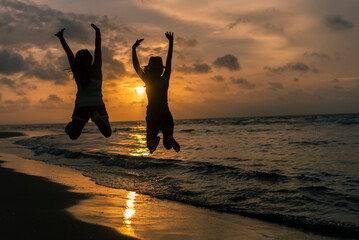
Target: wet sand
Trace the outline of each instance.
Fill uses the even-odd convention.
[[[0,191],[1,195],[0,206],[1,210],[0,219],[0,231],[1,239],[133,239],[133,238],[122,236],[116,231],[110,228],[77,220],[72,215],[64,210],[87,198],[85,194],[69,192],[69,187],[56,183],[50,181],[45,178],[18,173],[8,168],[0,167]]]
[[[25,134],[20,132],[0,132],[0,138],[8,138],[12,137],[25,136]]]

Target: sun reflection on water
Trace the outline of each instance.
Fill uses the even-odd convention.
[[[135,137],[138,144],[138,147],[134,149],[133,150],[130,154],[130,155],[135,156],[149,156],[150,154],[150,153],[147,148],[146,139],[146,134],[137,133],[132,135],[134,137]]]
[[[126,204],[126,209],[123,214],[124,217],[122,226],[120,229],[121,232],[128,235],[134,235],[134,230],[133,230],[131,225],[132,223],[132,217],[134,216],[135,212],[135,202],[136,192],[128,192]]]

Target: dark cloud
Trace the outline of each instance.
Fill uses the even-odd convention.
[[[105,16],[98,16],[83,14],[61,12],[50,8],[44,5],[39,5],[32,2],[19,1],[15,0],[1,0],[0,5],[0,46],[6,46],[10,49],[20,49],[27,52],[26,58],[18,54],[3,50],[0,55],[0,73],[6,74],[21,73],[27,78],[32,77],[46,81],[54,82],[54,84],[66,84],[69,80],[69,66],[66,55],[62,50],[61,44],[53,34],[63,28],[66,28],[64,35],[74,54],[81,48],[88,48],[91,52],[94,47],[94,42],[95,34],[89,23],[95,23],[100,27],[103,34],[102,41],[107,48],[102,47],[103,55],[103,70],[105,78],[117,79],[126,72],[124,64],[120,61],[114,58],[114,52],[122,52],[127,48],[127,44],[126,38],[133,34],[132,30],[121,24],[115,18],[111,19]],[[48,50],[43,58],[42,52],[38,56],[32,55],[34,51],[27,51],[28,49],[37,48],[45,50],[55,48],[61,49],[61,57],[54,55],[52,50]]]
[[[255,88],[255,84],[251,83],[247,80],[243,78],[233,78],[232,76],[231,81],[232,79],[232,83],[239,85],[242,88],[251,89]]]
[[[39,107],[43,108],[56,109],[60,108],[65,109],[69,108],[73,105],[69,103],[66,103],[63,99],[58,96],[54,94],[50,94],[46,99],[40,99],[39,102]]]
[[[113,80],[119,79],[127,73],[126,70],[124,63],[114,58],[114,53],[112,50],[108,48],[103,46],[102,49],[103,70],[106,79]]]
[[[34,85],[31,85],[25,82],[21,79],[17,80],[15,80],[8,78],[4,77],[0,79],[0,85],[6,86],[16,93],[18,95],[25,95],[25,94],[27,91],[36,89],[38,88]]]
[[[62,103],[64,102],[63,99],[62,99],[56,95],[52,94],[50,95],[45,99],[43,99],[45,100],[41,99],[38,101],[42,104],[47,104],[51,103],[49,104],[58,103]]]
[[[178,67],[177,70],[184,73],[209,73],[211,71],[211,67],[207,64],[204,63],[200,64],[192,64],[192,66],[185,65],[185,64]]]
[[[156,47],[151,50],[151,51],[155,53],[156,54],[160,54],[162,51],[162,47]]]
[[[225,80],[223,76],[219,75],[212,77],[211,79],[217,82],[223,82]]]
[[[312,53],[305,52],[303,55],[306,57],[313,57],[318,58],[323,61],[326,60],[330,59],[329,58],[329,55],[325,53],[311,52]]]
[[[22,97],[24,98],[13,100],[6,100],[0,103],[0,110],[8,112],[14,112],[19,110],[28,108],[30,103],[30,100],[26,97]]]
[[[10,88],[15,88],[16,84],[16,81],[14,80],[12,80],[8,78],[3,77],[5,78],[1,78],[0,81],[0,85],[5,85],[9,87]]]
[[[90,32],[92,36],[92,33],[88,30],[90,30],[88,25],[90,24],[86,24],[82,22],[80,22],[74,19],[64,18],[66,17],[62,17],[60,18],[59,18],[55,28],[56,29],[61,30],[59,29],[65,28],[64,36],[67,38],[71,39],[71,41],[75,41],[83,43],[91,43],[89,42],[90,36]]]
[[[55,57],[49,50],[40,61],[35,60],[33,56],[28,57],[26,60],[28,63],[28,68],[24,75],[31,77],[35,77],[41,80],[54,82],[54,84],[58,85],[62,85],[66,84],[69,80],[68,74],[70,70],[68,65],[67,58],[63,56],[59,58]]]
[[[299,78],[295,77],[292,79],[296,82],[299,82]]]
[[[85,14],[71,13],[71,14],[55,10],[45,5],[39,5],[30,1],[2,0],[0,3],[0,44],[10,46],[23,46],[30,47],[29,44],[43,47],[53,45],[57,40],[54,34],[62,28],[66,28],[64,35],[69,41],[70,48],[74,42],[82,44],[90,44],[94,37],[94,32],[90,26],[91,23],[95,23],[100,27],[102,32],[106,32],[108,41],[113,44],[124,43],[124,36],[132,31],[122,24],[118,24],[118,20],[110,19],[105,16],[97,16]]]
[[[284,31],[284,23],[288,20],[285,20],[289,17],[285,12],[281,12],[274,8],[270,8],[272,9],[267,9],[263,12],[262,10],[258,11],[248,12],[244,15],[242,14],[234,21],[229,24],[227,28],[231,29],[241,24],[251,25],[255,27],[256,31],[263,31],[271,33],[282,34]]]
[[[194,92],[195,90],[192,88],[188,86],[184,88],[186,91]]]
[[[26,69],[26,63],[22,56],[14,52],[5,49],[1,49],[3,50],[0,50],[0,73],[2,74],[9,75],[20,72]]]
[[[182,37],[177,37],[176,40],[175,39],[177,45],[185,47],[193,47],[197,46],[198,43],[196,39],[186,39]]]
[[[318,73],[318,69],[315,67],[311,67],[301,62],[296,62],[294,63],[289,63],[283,66],[275,68],[269,67],[263,67],[271,73],[278,74],[289,70],[290,71],[295,71],[305,73],[305,72],[309,72]]]
[[[274,90],[283,89],[284,87],[282,83],[278,82],[270,82],[269,84],[272,90]]]
[[[333,16],[328,16],[326,19],[326,26],[333,30],[339,30],[337,31],[345,30],[349,30],[354,28],[354,24],[350,21],[342,18],[341,16],[337,15]]]
[[[228,54],[227,55],[220,57],[215,60],[213,64],[218,67],[223,67],[228,69],[231,71],[240,70],[240,66],[238,62],[238,60],[235,56]]]

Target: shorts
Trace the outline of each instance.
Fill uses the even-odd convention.
[[[108,119],[109,117],[106,110],[105,105],[100,105],[96,106],[80,107],[75,107],[72,117],[72,119],[75,119],[80,120],[86,122],[92,117],[93,113],[93,112],[97,111],[99,114],[101,118]]]

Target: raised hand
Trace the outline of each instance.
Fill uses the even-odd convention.
[[[166,32],[165,34],[167,38],[169,41],[173,41],[173,40],[174,36],[173,38],[174,34],[173,32]]]
[[[62,29],[58,32],[54,35],[58,37],[63,37],[63,33],[65,29],[64,27],[63,29]]]
[[[135,43],[133,44],[132,48],[137,48],[144,39],[137,39]]]
[[[95,24],[91,24],[91,26],[94,30],[99,31],[100,30]]]

